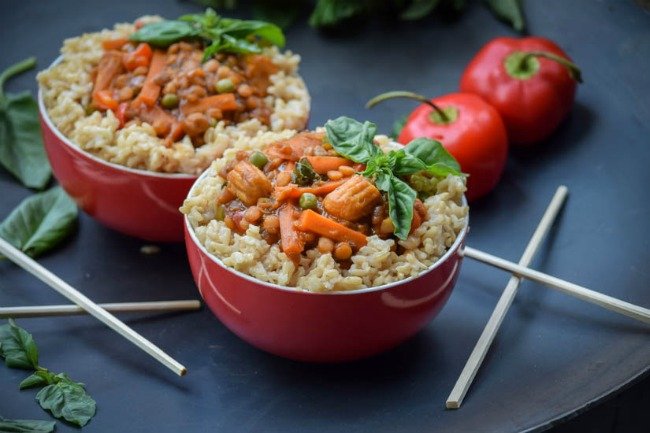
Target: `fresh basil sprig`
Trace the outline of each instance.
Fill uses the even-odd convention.
[[[39,365],[37,347],[31,334],[18,326],[13,319],[9,319],[8,324],[0,326],[0,357],[4,358],[5,363],[8,367],[35,371],[20,383],[20,389],[43,387],[35,397],[42,408],[51,412],[54,417],[63,419],[75,425],[82,426],[86,425],[96,412],[96,402],[86,393],[84,384],[72,380],[64,373],[55,374]]]
[[[281,29],[277,25],[262,21],[233,19],[221,17],[212,9],[208,8],[204,14],[190,14],[181,16],[178,20],[168,20],[147,24],[130,36],[131,41],[146,42],[158,47],[165,47],[182,40],[202,40],[206,45],[203,60],[206,61],[218,52],[224,52],[248,54],[262,52],[260,40],[281,47],[285,45],[285,37]]]
[[[30,188],[41,189],[46,186],[51,176],[51,170],[45,152],[40,130],[37,104],[29,92],[24,92],[17,94],[4,94],[4,85],[7,80],[34,67],[36,63],[35,58],[31,57],[11,66],[0,74],[0,164],[26,186]]]
[[[367,121],[363,123],[347,117],[340,117],[326,123],[325,128],[328,141],[337,153],[356,162],[365,164],[367,169],[361,174],[374,181],[377,188],[386,194],[389,207],[389,214],[394,226],[394,234],[400,239],[406,239],[410,231],[413,214],[413,206],[418,193],[409,184],[400,178],[418,173],[425,173],[437,177],[445,177],[450,174],[455,175],[462,175],[459,164],[444,148],[438,141],[423,138],[419,138],[412,141],[404,148],[383,153],[373,142],[376,130],[376,124]]]
[[[0,225],[0,236],[16,247],[32,257],[38,256],[53,248],[65,239],[71,234],[75,227],[78,213],[77,206],[61,188],[57,186],[45,192],[36,194],[25,199],[7,217]]]
[[[5,433],[50,433],[54,431],[56,423],[52,421],[31,420],[15,419],[6,419],[0,416],[0,432]]]

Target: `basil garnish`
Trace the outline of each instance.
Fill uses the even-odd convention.
[[[199,40],[204,42],[207,46],[204,51],[204,62],[218,52],[224,52],[248,54],[253,53],[260,53],[262,49],[260,41],[281,47],[285,45],[285,38],[281,29],[276,25],[262,21],[244,20],[220,17],[213,9],[209,8],[202,14],[190,14],[181,16],[178,20],[168,20],[147,24],[130,36],[131,41],[146,42],[159,47],[165,47],[182,40]]]
[[[0,236],[16,247],[32,257],[40,255],[53,248],[66,238],[74,230],[78,213],[76,205],[60,187],[55,187],[45,192],[36,194],[25,199],[9,215],[0,225]]]
[[[361,174],[374,181],[377,188],[385,193],[389,206],[389,214],[394,226],[394,234],[400,239],[406,239],[410,231],[413,214],[413,206],[418,193],[400,177],[421,173],[425,173],[437,177],[445,177],[449,174],[461,175],[460,166],[438,141],[422,138],[415,139],[402,149],[383,153],[373,142],[377,126],[370,122],[361,123],[351,118],[340,117],[325,124],[327,139],[337,153],[356,162],[366,164],[366,170]]]
[[[64,373],[55,374],[38,364],[38,350],[31,334],[18,326],[13,319],[9,319],[8,324],[0,326],[0,357],[4,358],[5,364],[9,367],[35,371],[20,383],[20,389],[42,387],[35,398],[42,408],[51,412],[54,417],[64,419],[73,424],[80,426],[85,426],[94,415],[96,410],[96,402],[86,393],[84,384],[72,380]],[[45,423],[41,425],[49,427],[50,423]]]
[[[26,186],[32,188],[41,189],[46,186],[51,176],[51,170],[44,149],[40,128],[37,104],[29,92],[23,92],[19,94],[4,94],[4,83],[12,77],[33,68],[37,61],[32,57],[9,67],[0,74],[0,164]]]

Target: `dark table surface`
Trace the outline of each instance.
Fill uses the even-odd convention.
[[[123,316],[127,323],[189,367],[189,375],[179,378],[90,317],[77,317],[21,320],[39,344],[42,364],[84,382],[98,404],[98,414],[84,430],[94,432],[303,431],[502,432],[544,429],[585,411],[577,420],[555,428],[559,431],[648,431],[648,379],[643,380],[650,366],[650,340],[647,326],[525,281],[461,410],[445,411],[444,402],[508,279],[507,274],[467,260],[449,304],[418,336],[394,350],[370,359],[346,365],[311,365],[284,360],[256,350],[226,330],[207,310],[186,314]],[[504,178],[494,193],[472,207],[470,245],[517,261],[558,184],[566,184],[571,191],[567,205],[534,263],[535,268],[637,304],[650,306],[650,203],[648,193],[650,157],[650,14],[633,1],[525,1],[531,32],[554,39],[582,66],[585,79],[570,117],[549,141],[533,151],[512,151]],[[387,132],[393,120],[414,107],[400,100],[368,112],[362,106],[373,94],[390,89],[410,89],[432,95],[455,91],[462,68],[477,50],[492,37],[512,33],[476,1],[468,9],[457,22],[430,19],[414,24],[396,24],[384,19],[374,20],[346,37],[324,37],[301,23],[288,30],[288,47],[302,55],[301,71],[313,98],[310,127],[342,114],[375,121]],[[59,249],[38,261],[98,302],[184,299],[198,297],[182,245],[162,245],[159,255],[141,255],[142,241],[114,233],[82,214],[77,235]],[[63,39],[153,12],[169,17],[200,9],[188,2],[139,0],[99,2],[85,0],[45,1],[4,1],[0,22],[0,67],[34,54],[43,68],[56,57]],[[61,296],[8,262],[0,262],[0,305],[62,304]],[[10,418],[48,418],[34,401],[34,391],[17,391],[25,372],[0,368],[0,415]],[[0,170],[0,218],[31,193]],[[33,71],[9,83],[7,90],[36,89]],[[636,382],[635,386],[610,403],[601,403]],[[57,423],[60,433],[74,428]]]

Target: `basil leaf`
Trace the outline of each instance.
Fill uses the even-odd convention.
[[[376,178],[376,186],[381,190],[387,193],[389,208],[389,215],[394,226],[394,233],[398,238],[403,240],[407,238],[410,231],[413,217],[413,209],[417,193],[407,183],[396,177],[381,171]]]
[[[146,42],[152,45],[160,47],[166,47],[180,40],[194,38],[198,36],[198,31],[189,23],[184,21],[170,20],[166,20],[147,24],[132,34],[128,39],[138,42]]]
[[[401,13],[400,18],[404,20],[418,20],[423,18],[430,14],[439,4],[441,0],[413,0],[411,4]]]
[[[0,225],[0,236],[16,247],[33,257],[40,255],[53,248],[66,238],[74,229],[77,218],[78,211],[75,204],[60,187],[54,187],[47,191],[27,198],[20,203]]]
[[[91,418],[95,415],[96,409],[96,403],[86,392],[82,385],[68,380],[63,380],[53,384],[49,385],[40,390],[36,396],[36,399],[42,408],[51,412],[54,417],[58,418],[62,418],[71,423],[82,427],[88,423]]]
[[[419,138],[410,142],[404,149],[405,152],[418,158],[426,164],[426,170],[431,174],[438,177],[445,177],[449,174],[456,175],[461,175],[460,166],[453,156],[444,148],[440,142],[425,138]]]
[[[325,125],[327,139],[337,153],[357,163],[366,163],[372,158],[381,153],[380,149],[374,145],[373,141],[376,131],[376,125],[368,121],[361,123],[353,119],[343,116],[333,120],[329,120]]]
[[[49,433],[54,431],[56,423],[53,421],[29,420],[15,419],[17,420],[7,419],[0,417],[0,433]]]
[[[364,1],[358,0],[318,0],[314,9],[309,19],[309,24],[313,27],[319,28],[326,27],[331,27],[341,23],[343,21],[362,15],[367,12]]]
[[[223,32],[235,38],[244,39],[250,36],[256,36],[268,42],[281,48],[285,46],[286,40],[281,28],[274,24],[262,21],[246,20],[248,21],[241,20],[229,19],[223,18],[220,23]]]
[[[393,167],[393,171],[394,175],[399,176],[405,176],[409,175],[426,170],[428,168],[426,164],[419,158],[409,153],[404,150],[395,151],[397,157],[395,163]]]
[[[53,376],[48,370],[40,368],[22,381],[19,386],[21,390],[25,389],[38,387],[42,387],[49,384],[54,382]]]
[[[523,12],[523,8],[521,4],[521,0],[486,0],[486,2],[493,15],[498,19],[506,22],[510,24],[512,28],[519,32],[526,32],[526,21]]]
[[[0,74],[0,164],[26,186],[31,188],[40,189],[45,187],[51,176],[51,170],[45,152],[41,134],[37,104],[28,91],[17,95],[11,94],[4,94],[4,83],[10,78],[35,66],[35,58],[29,58],[8,68]]]
[[[318,174],[314,171],[312,167],[307,158],[301,158],[296,165],[291,175],[291,179],[292,183],[302,186],[310,185],[318,178]]]
[[[4,358],[4,362],[8,367],[29,370],[35,370],[38,366],[38,350],[31,334],[18,326],[13,319],[9,319],[8,324],[0,326],[0,356]]]

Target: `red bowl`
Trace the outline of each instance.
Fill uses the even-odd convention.
[[[187,217],[185,223],[185,238],[189,261],[195,281],[205,302],[221,322],[239,337],[258,348],[276,355],[300,361],[323,362],[335,362],[350,361],[374,355],[389,349],[408,339],[420,330],[441,310],[451,293],[457,279],[462,261],[460,250],[464,244],[467,224],[463,229],[452,246],[443,257],[418,276],[382,286],[346,292],[318,293],[302,291],[261,281],[226,266],[217,258],[209,253],[196,237]]]
[[[41,92],[39,90],[38,100],[41,126],[45,147],[55,178],[64,189],[86,213],[108,227],[123,233],[149,241],[160,242],[180,242],[183,238],[183,218],[178,209],[182,204],[197,176],[192,175],[160,173],[130,168],[105,161],[83,150],[62,134],[51,121],[45,108]]]

